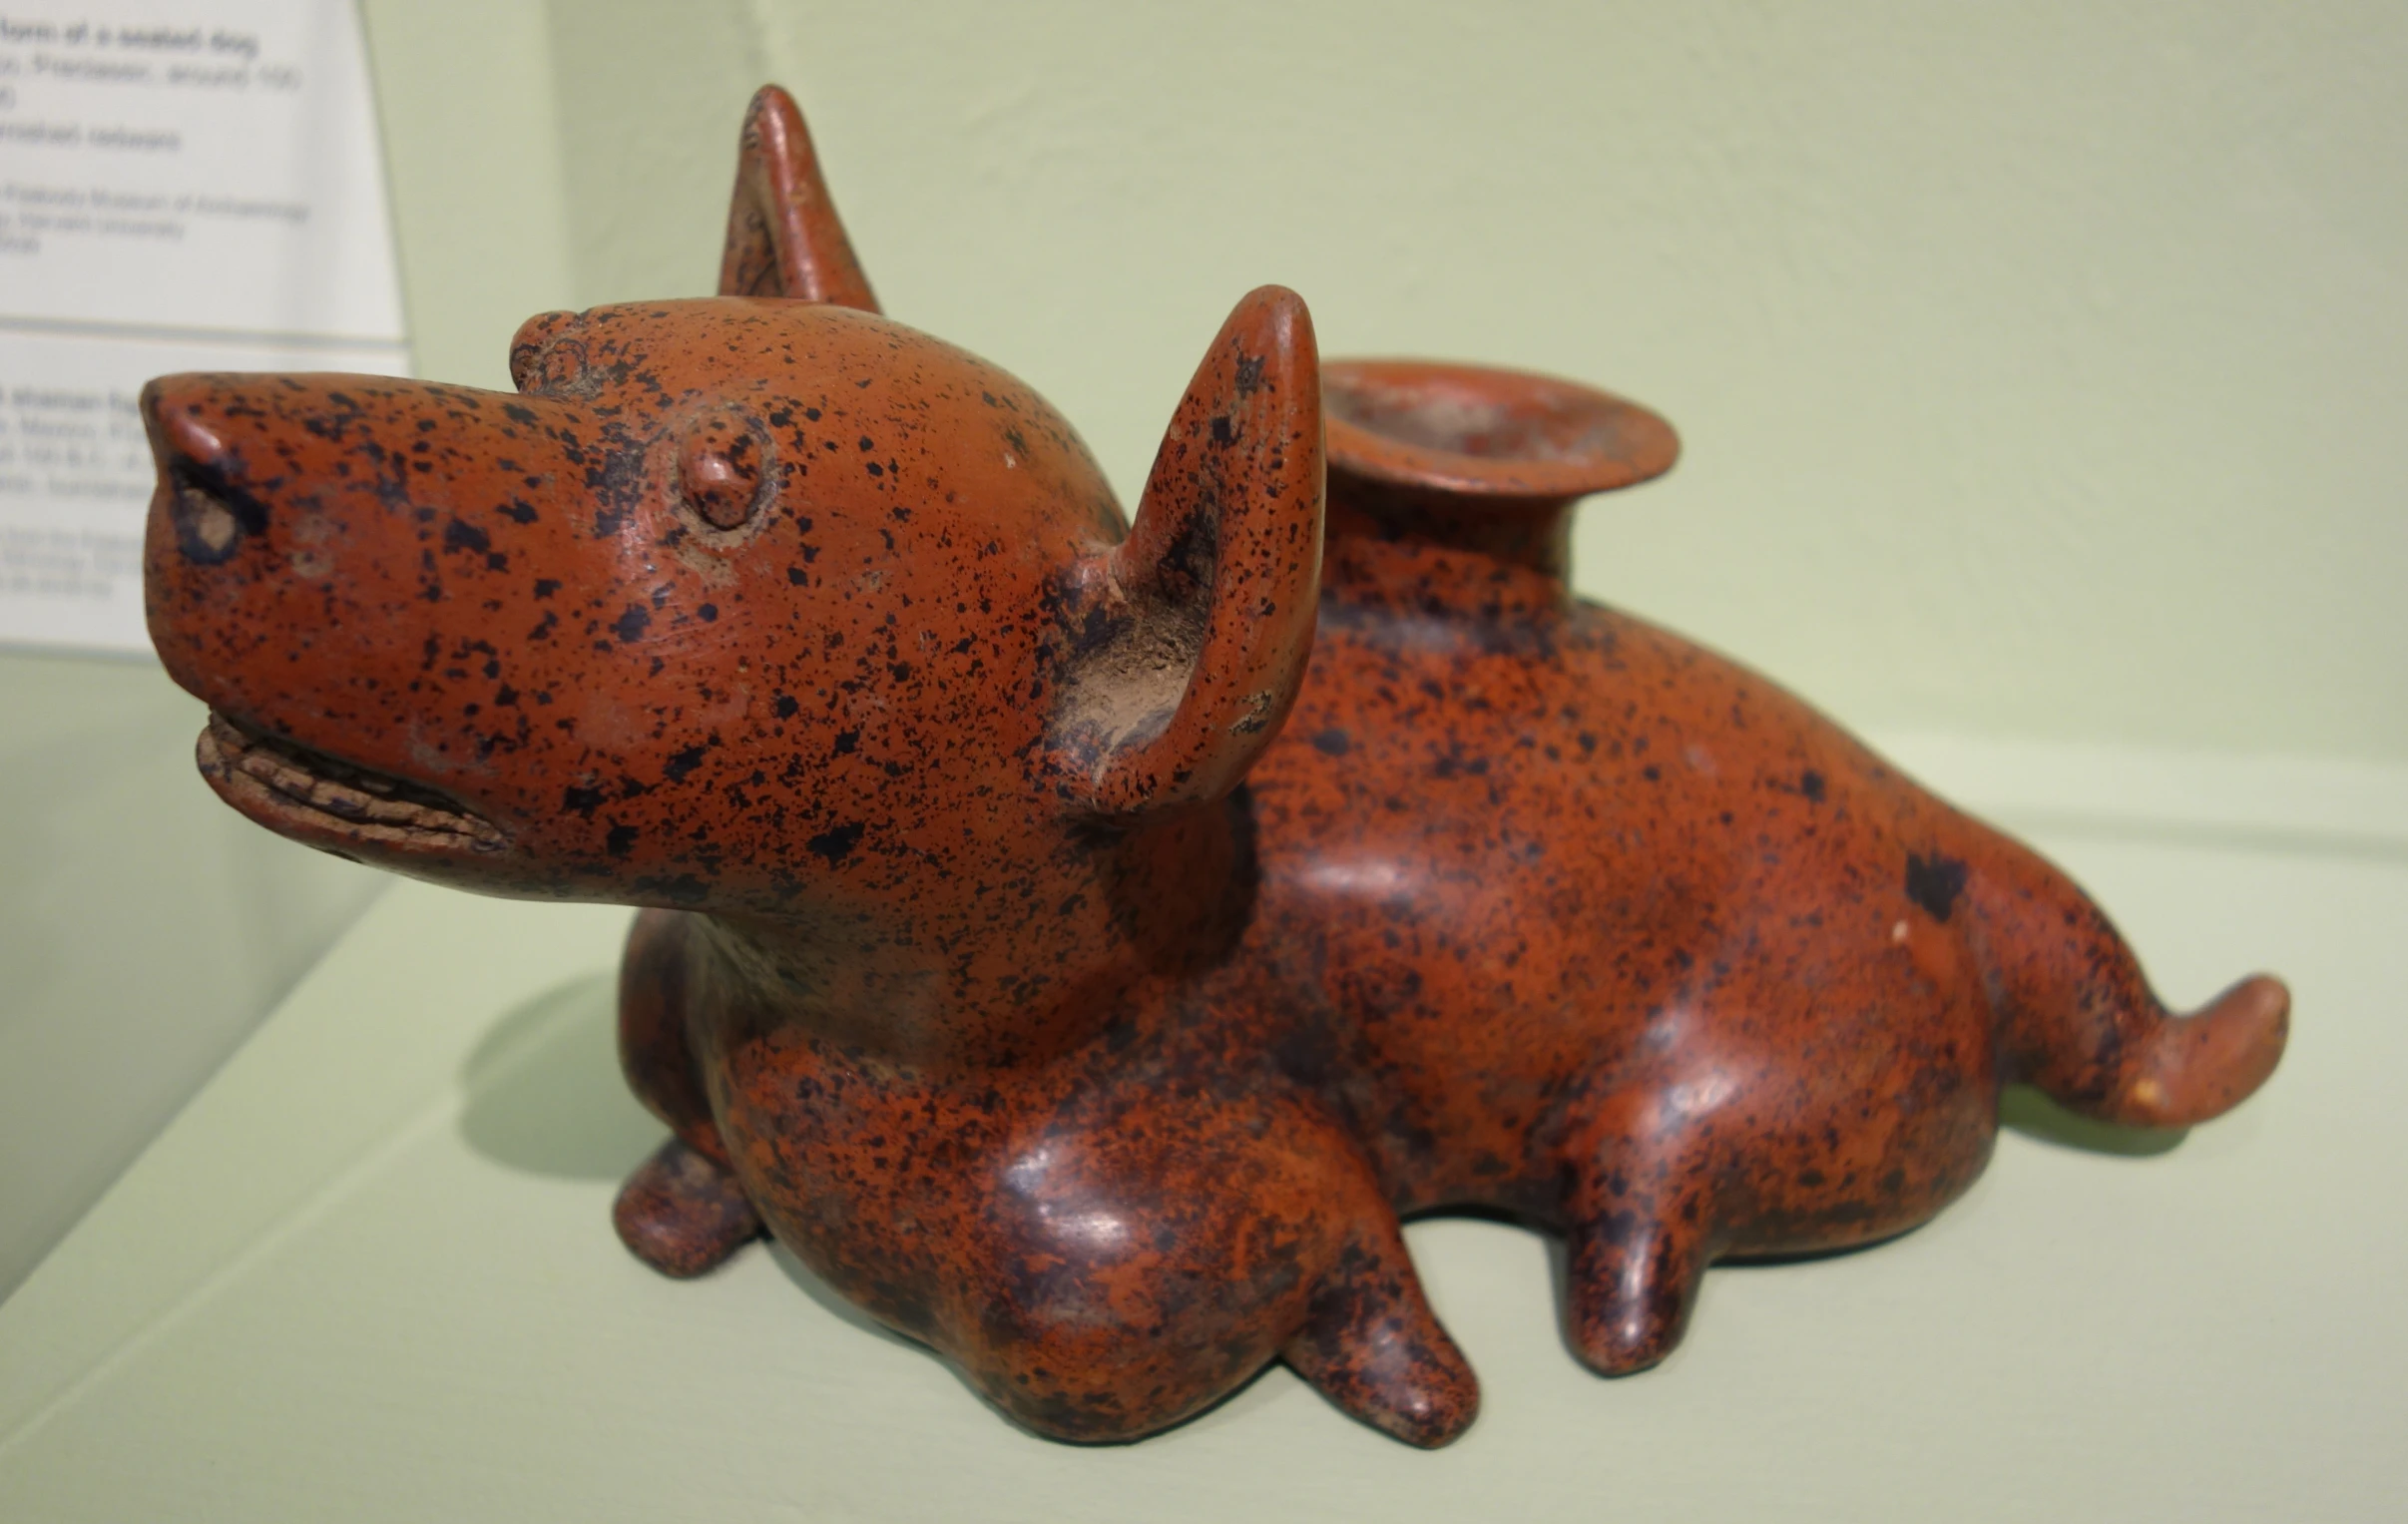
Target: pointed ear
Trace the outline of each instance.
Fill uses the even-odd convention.
[[[1323,437],[1317,353],[1308,311],[1294,292],[1268,285],[1245,296],[1224,324],[1183,398],[1158,455],[1131,533],[1087,577],[1089,599],[1068,667],[1057,733],[1081,802],[1112,815],[1218,798],[1234,788],[1282,724],[1301,686],[1314,635],[1323,516]]]
[[[878,312],[879,308],[821,178],[816,158],[799,110],[785,90],[773,85],[759,89],[749,106],[742,131],[719,286],[721,295],[779,295]]]

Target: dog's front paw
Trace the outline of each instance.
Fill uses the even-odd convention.
[[[731,1174],[674,1137],[630,1176],[614,1204],[613,1221],[621,1239],[637,1257],[665,1274],[683,1278],[707,1272],[761,1233],[763,1224]]]

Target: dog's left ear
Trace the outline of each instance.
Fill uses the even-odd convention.
[[[801,113],[785,90],[771,84],[757,91],[748,109],[742,131],[719,286],[719,294],[786,296],[875,312],[880,310],[826,190]]]
[[[1174,415],[1128,538],[1087,570],[1054,730],[1068,793],[1098,812],[1117,815],[1218,798],[1233,789],[1282,724],[1301,686],[1314,635],[1322,536],[1324,470],[1321,390],[1314,334],[1304,302],[1289,290],[1267,285],[1245,296],[1225,322]]]

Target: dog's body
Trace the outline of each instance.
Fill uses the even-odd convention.
[[[2001,1084],[2020,1077],[2097,1116],[2166,1124],[2205,1118],[2247,1094],[2279,1056],[2288,1003],[2271,980],[2240,985],[2198,1018],[2167,1019],[2100,914],[2046,864],[1929,798],[1777,688],[1639,622],[1567,599],[1558,576],[1342,514],[1322,566],[1321,378],[1301,304],[1267,289],[1240,305],[1196,376],[1130,531],[1069,427],[1010,376],[895,323],[825,302],[721,298],[537,318],[513,352],[522,398],[362,377],[171,377],[145,394],[164,479],[149,546],[151,625],[170,672],[215,708],[203,768],[237,807],[299,839],[465,888],[643,904],[624,972],[621,1033],[631,1082],[677,1135],[621,1197],[622,1235],[664,1270],[702,1270],[765,1228],[875,1316],[948,1352],[1006,1412],[1063,1438],[1132,1438],[1192,1414],[1280,1356],[1349,1411],[1416,1443],[1443,1443],[1471,1420],[1477,1386],[1414,1281],[1398,1214],[1475,1203],[1527,1215],[1571,1236],[1574,1346],[1608,1372],[1661,1359],[1710,1259],[1861,1244],[1924,1221],[1986,1161]],[[869,301],[781,97],[755,108],[724,284]]]

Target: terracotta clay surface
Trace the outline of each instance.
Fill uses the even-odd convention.
[[[1711,1261],[1856,1246],[1911,1228],[1966,1189],[1989,1155],[2002,1085],[2024,1080],[2088,1116],[2181,1126],[2234,1105],[2275,1066],[2289,1002],[2272,979],[2246,980],[2193,1017],[2168,1016],[2099,909],[2032,853],[1946,807],[1764,679],[1566,590],[1570,505],[1669,468],[1674,435],[1646,409],[1565,381],[1429,363],[1319,363],[1303,304],[1269,287],[1238,304],[1178,407],[1131,528],[1069,424],[1004,371],[876,314],[790,101],[765,91],[747,122],[721,296],[538,316],[514,341],[518,396],[376,377],[197,375],[155,381],[142,402],[162,471],[148,542],[150,624],[169,671],[214,708],[201,768],[229,802],[275,830],[347,856],[482,892],[637,903],[621,998],[628,1078],[675,1135],[619,1198],[622,1238],[669,1273],[701,1272],[765,1229],[879,1320],[941,1349],[1010,1417],[1063,1439],[1124,1440],[1179,1422],[1281,1358],[1348,1412],[1416,1444],[1443,1444],[1473,1419],[1477,1384],[1417,1286],[1399,1216],[1461,1205],[1509,1211],[1569,1238],[1569,1341],[1608,1374],[1663,1359]]]

